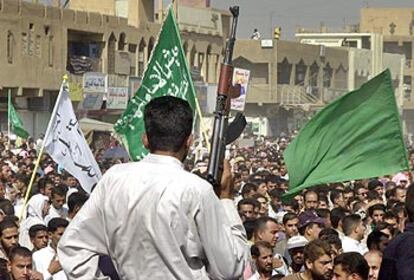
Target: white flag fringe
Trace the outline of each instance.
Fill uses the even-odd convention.
[[[46,150],[53,160],[64,167],[64,169],[77,179],[80,183],[82,187],[86,192],[90,193],[94,185],[98,182],[102,175],[98,165],[89,147],[79,126],[69,95],[69,89],[67,83],[64,81],[61,87],[46,133],[44,143]]]

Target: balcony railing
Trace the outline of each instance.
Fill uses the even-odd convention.
[[[280,104],[289,105],[307,105],[305,104],[315,105],[320,103],[319,92],[318,94],[319,89],[316,87],[292,86],[293,85],[278,85],[277,88],[279,100]]]

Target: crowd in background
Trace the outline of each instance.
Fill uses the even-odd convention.
[[[409,186],[412,181],[412,171],[375,178],[315,186],[300,193],[290,200],[283,200],[283,194],[289,189],[289,175],[283,157],[283,152],[295,134],[283,134],[277,138],[250,136],[248,141],[233,144],[227,152],[233,170],[235,203],[250,242],[252,260],[245,272],[245,279],[378,279],[381,263],[383,275],[412,275],[410,265],[401,265],[395,261],[395,255],[402,256],[411,249],[410,245],[404,246],[399,245],[386,252],[387,246],[401,241],[403,235],[413,231],[410,206],[406,202],[406,196],[410,194]],[[76,179],[53,161],[47,154],[42,155],[36,178],[29,196],[28,205],[24,208],[24,201],[43,139],[11,140],[5,135],[0,135],[0,279],[62,279],[66,279],[56,254],[56,247],[65,229],[88,198]],[[208,159],[207,150],[196,144],[185,163],[187,169],[201,176],[205,173]],[[116,158],[102,158],[103,149],[94,152],[102,173],[115,164],[124,160]],[[109,261],[103,257],[101,266],[113,279],[117,279]],[[409,149],[410,163],[414,163],[414,154]],[[356,278],[345,278],[352,275]],[[111,145],[117,145],[115,140]]]

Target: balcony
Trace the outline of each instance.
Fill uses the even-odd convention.
[[[277,90],[280,104],[287,105],[317,105],[321,104],[319,96],[319,88],[315,87],[294,86],[292,85],[277,85]]]

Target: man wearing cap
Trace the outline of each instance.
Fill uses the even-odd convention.
[[[304,270],[304,257],[303,253],[304,247],[308,244],[308,240],[302,236],[298,235],[299,236],[294,236],[289,239],[287,243],[287,249],[291,258],[292,261],[289,267],[289,274],[292,274],[305,271]]]
[[[317,215],[314,211],[310,210],[306,210],[306,211],[300,214],[299,217],[299,233],[303,236],[309,241],[312,241],[319,238],[319,233],[324,226],[324,220]]]
[[[305,271],[296,273],[282,278],[282,280],[331,280],[332,278],[333,266],[332,261],[331,250],[330,246],[327,242],[317,239],[312,241],[305,245],[304,251],[304,259]]]

